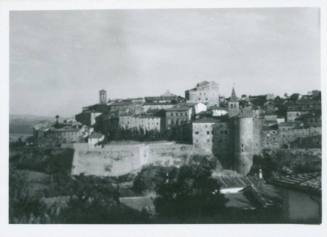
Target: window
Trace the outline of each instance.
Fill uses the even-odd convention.
[[[210,133],[210,131],[207,131],[207,135],[211,134]]]
[[[194,133],[198,135],[200,133],[198,131],[194,131],[196,132]]]

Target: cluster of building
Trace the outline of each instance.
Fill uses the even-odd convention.
[[[153,131],[162,132],[184,124],[187,124],[192,122],[197,114],[207,110],[208,106],[216,105],[219,98],[218,88],[219,88],[217,83],[204,81],[196,85],[196,87],[185,92],[185,98],[173,94],[168,91],[159,96],[146,97],[142,98],[135,98],[108,100],[106,91],[102,89],[99,93],[99,104],[86,107],[84,107],[82,112],[76,115],[76,120],[88,125],[93,126],[96,122],[110,124],[111,127],[118,127],[124,129],[133,129],[141,131]]]
[[[68,120],[60,121],[58,116],[56,116],[56,122],[45,122],[38,124],[33,127],[33,136],[35,140],[38,144],[45,144],[49,143],[56,144],[70,143],[81,142],[85,141],[92,133],[93,129],[74,120]]]
[[[224,165],[237,171],[242,174],[246,174],[251,170],[253,156],[260,153],[264,148],[280,148],[299,138],[312,137],[321,135],[321,100],[320,91],[312,91],[306,95],[294,94],[289,97],[280,98],[271,94],[255,96],[237,96],[234,87],[230,97],[226,98],[219,94],[219,87],[217,83],[212,81],[204,81],[199,83],[193,88],[185,91],[185,98],[168,92],[158,96],[122,99],[108,99],[106,90],[99,90],[99,103],[84,107],[80,113],[75,116],[77,122],[69,124],[56,124],[52,126],[41,125],[34,128],[36,137],[41,137],[43,133],[49,136],[61,136],[67,142],[76,142],[86,138],[93,147],[103,141],[105,137],[110,140],[114,140],[114,133],[119,129],[143,133],[150,132],[164,133],[188,124],[192,129],[190,134],[193,147],[201,150],[205,153],[216,156]]]
[[[192,125],[192,142],[194,147],[202,149],[204,153],[213,154],[228,166],[243,174],[247,174],[251,168],[253,156],[260,153],[263,148],[280,148],[299,138],[321,136],[321,100],[319,91],[313,91],[305,95],[294,94],[288,98],[278,99],[272,94],[253,96],[242,95],[239,99],[233,87],[230,98],[220,97],[218,84],[214,82],[202,81],[193,88],[185,91],[185,98],[173,94],[168,91],[160,96],[114,100],[108,100],[106,91],[101,90],[99,104],[84,108],[82,112],[76,116],[77,121],[84,122],[79,118],[88,115],[88,124],[96,123],[96,116],[99,122],[106,125],[105,127],[116,127],[128,130],[151,131],[163,132],[172,130],[186,124]],[[280,114],[281,107],[285,109],[284,113]],[[106,133],[106,128],[102,132]]]

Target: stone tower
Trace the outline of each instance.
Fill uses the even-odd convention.
[[[230,99],[228,103],[228,113],[229,117],[234,117],[238,115],[239,113],[239,101],[236,95],[235,90],[233,87],[232,92]]]
[[[249,173],[253,163],[253,156],[260,153],[261,144],[260,141],[261,121],[254,113],[251,108],[244,108],[239,114],[239,116],[234,118],[235,138],[235,170],[241,174],[245,175]]]
[[[103,90],[103,89],[99,91],[99,103],[102,104],[106,104],[107,102],[107,94],[106,90]]]

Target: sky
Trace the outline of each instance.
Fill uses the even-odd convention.
[[[250,8],[248,9],[196,9],[140,10],[16,11],[10,13],[10,114],[33,114],[51,116],[58,114],[62,116],[70,116],[80,112],[83,106],[97,103],[99,89],[106,89],[109,98],[121,98],[151,96],[163,94],[167,90],[173,93],[184,96],[184,91],[193,87],[199,82],[204,80],[217,82],[220,87],[220,94],[228,97],[234,84],[237,95],[273,93],[277,95],[290,94],[295,92],[304,93],[314,89],[320,89],[320,37],[319,8]]]

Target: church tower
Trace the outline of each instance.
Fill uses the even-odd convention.
[[[235,90],[233,87],[232,92],[230,99],[228,103],[228,113],[229,117],[234,117],[238,115],[239,113],[239,101],[236,95]]]

